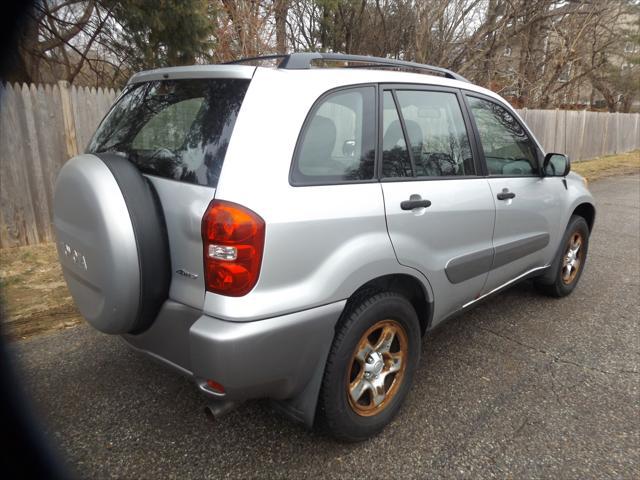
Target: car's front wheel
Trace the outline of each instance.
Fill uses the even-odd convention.
[[[384,428],[399,410],[410,388],[414,371],[418,363],[420,352],[420,331],[418,318],[412,304],[404,297],[394,292],[379,293],[357,303],[346,311],[337,330],[325,371],[320,400],[320,412],[330,433],[336,438],[347,441],[359,441],[367,439]]]
[[[563,297],[570,294],[576,286],[583,271],[587,256],[589,241],[589,228],[587,223],[583,217],[579,216],[572,216],[562,240],[561,247],[551,267],[550,275],[537,280],[536,285],[545,294],[556,297]]]

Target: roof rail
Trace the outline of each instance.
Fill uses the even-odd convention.
[[[392,59],[360,55],[355,55],[332,53],[307,52],[305,53],[298,53],[271,55],[245,58],[229,62],[226,64],[250,63],[248,62],[271,60],[280,60],[278,68],[291,70],[312,68],[314,62],[319,62],[328,61],[361,63],[363,65],[351,66],[347,66],[344,68],[398,68],[429,71],[443,76],[452,79],[469,83],[467,79],[456,73],[444,68],[414,62]]]

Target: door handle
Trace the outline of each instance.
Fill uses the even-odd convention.
[[[510,192],[505,188],[503,191],[497,194],[497,199],[502,200],[512,199],[515,198],[516,194],[512,192]]]
[[[410,200],[406,200],[401,202],[401,210],[412,210],[418,208],[426,208],[430,206],[431,202],[430,200],[416,199],[412,199]]]

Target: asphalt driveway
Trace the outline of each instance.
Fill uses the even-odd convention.
[[[213,423],[202,413],[206,402],[189,381],[127,348],[118,338],[102,335],[84,326],[10,345],[43,424],[43,429],[73,471],[82,477],[101,478],[390,478],[463,477],[640,478],[640,177],[636,175],[602,180],[591,185],[599,206],[586,269],[575,294],[560,301],[539,296],[529,283],[521,284],[458,318],[424,340],[422,360],[411,395],[400,415],[381,435],[363,444],[345,445],[306,430],[277,415],[267,402],[251,402]]]

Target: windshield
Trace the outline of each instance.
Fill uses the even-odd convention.
[[[98,128],[88,148],[89,153],[111,152],[124,155],[144,173],[201,185],[216,186],[237,116],[250,80],[230,79],[189,79],[185,80],[167,80],[142,83],[129,86]]]

